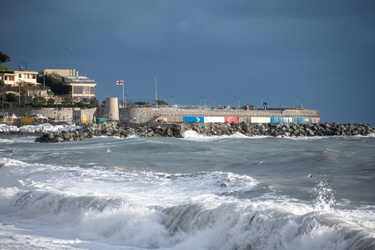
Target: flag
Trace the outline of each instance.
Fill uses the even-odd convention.
[[[125,80],[117,80],[116,83],[116,85],[123,85],[124,81]]]

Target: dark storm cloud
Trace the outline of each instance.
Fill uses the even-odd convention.
[[[179,95],[181,103],[198,104],[201,96],[216,97],[222,105],[233,105],[234,96],[241,96],[241,102],[258,105],[260,96],[269,97],[270,103],[293,105],[297,95],[307,108],[321,109],[322,120],[342,122],[375,122],[368,114],[369,106],[375,106],[372,96],[374,90],[375,20],[373,1],[299,1],[295,0],[279,1],[217,0],[185,1],[177,0],[97,1],[91,0],[69,1],[55,1],[39,0],[35,1],[5,0],[2,4],[2,31],[1,50],[12,57],[11,65],[15,69],[19,60],[26,60],[36,70],[52,67],[73,67],[98,81],[97,94],[100,100],[120,91],[112,82],[121,76],[127,79],[126,89],[129,97],[153,98],[153,76],[160,78],[160,91],[162,96]]]

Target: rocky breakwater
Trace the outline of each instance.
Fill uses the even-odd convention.
[[[149,137],[174,137],[178,138],[181,137],[181,126],[178,124],[148,124],[144,125],[134,124],[120,124],[114,121],[113,121],[90,125],[79,130],[74,131],[52,132],[44,134],[40,137],[36,138],[35,142],[65,142],[76,141],[91,138],[95,136],[116,136],[122,138],[126,138],[130,136]]]
[[[240,133],[247,136],[287,136],[294,137],[329,136],[347,136],[362,135],[366,136],[371,134],[375,134],[375,128],[366,124],[340,124],[330,123],[308,124],[288,124],[274,123],[256,124],[240,123],[236,124],[220,123],[187,123],[165,124],[120,124],[116,122],[105,122],[98,124],[94,124],[75,131],[51,132],[43,135],[35,140],[37,142],[57,142],[76,141],[98,136],[117,136],[121,138],[125,138],[133,135],[141,137],[170,137],[181,138],[183,133],[188,130],[192,130],[198,133],[210,136],[231,135],[236,133]]]
[[[273,137],[282,136],[298,137],[321,136],[347,136],[362,135],[366,136],[375,133],[375,128],[366,124],[343,124],[329,123],[307,124],[298,123],[296,124],[270,123],[257,124],[241,123],[236,124],[220,123],[202,124],[204,123],[186,123],[182,125],[182,131],[191,130],[195,131],[201,134],[212,135],[231,135],[235,133],[240,133],[249,136],[275,136]]]

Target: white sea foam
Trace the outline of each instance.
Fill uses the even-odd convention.
[[[2,169],[3,175],[8,177],[2,181],[3,186],[19,186],[19,180],[22,180],[22,186],[31,190],[47,190],[60,193],[102,196],[115,196],[121,193],[126,193],[128,198],[136,202],[154,203],[154,205],[167,204],[173,204],[183,202],[197,202],[206,201],[217,202],[223,199],[221,195],[227,193],[250,190],[259,183],[252,178],[231,173],[218,172],[187,174],[172,174],[137,171],[128,172],[98,168],[87,168],[55,166],[39,164],[28,164],[24,162],[5,158],[1,158],[0,162],[3,166]],[[138,196],[141,192],[142,196]]]
[[[75,167],[68,168],[60,166],[37,164],[28,164],[24,162],[1,157],[0,162],[3,166],[1,170],[0,209],[3,213],[16,215],[24,220],[36,232],[29,235],[33,240],[29,241],[37,247],[50,247],[55,246],[51,242],[47,243],[44,230],[49,226],[55,228],[63,226],[65,234],[55,229],[48,233],[64,238],[60,241],[69,246],[76,247],[81,245],[82,240],[73,241],[72,235],[78,235],[83,241],[94,238],[100,241],[129,246],[149,248],[169,247],[173,245],[173,240],[169,238],[169,233],[162,223],[167,219],[163,212],[151,207],[162,207],[194,202],[219,204],[225,200],[222,194],[239,190],[250,190],[258,183],[253,179],[246,176],[220,172],[188,174],[173,174],[146,172],[128,172],[97,168],[86,169]],[[26,225],[21,223],[13,229],[0,226],[1,230],[21,231]],[[13,234],[14,238],[20,242],[28,236]],[[5,233],[0,233],[0,238],[7,238]],[[18,212],[12,204],[19,208]]]
[[[221,135],[219,136],[215,135],[211,135],[201,134],[195,131],[191,130],[186,130],[188,131],[183,132],[182,137],[187,140],[198,141],[209,141],[221,139],[226,138],[249,138],[249,137],[238,132],[235,133],[231,135]]]
[[[48,132],[52,132],[67,131],[76,130],[80,128],[80,126],[72,125],[52,125],[48,123],[42,123],[44,124],[30,125],[25,125],[20,127],[12,126],[13,125],[0,124],[0,132],[5,133],[14,133],[18,132],[25,133],[35,133]]]
[[[231,135],[219,135],[221,136],[211,135],[201,134],[195,131],[191,130],[186,130],[182,135],[184,139],[195,141],[209,141],[228,138],[237,138],[256,139],[275,138],[297,140],[317,140],[335,138],[346,138],[342,136],[298,136],[300,137],[292,136],[275,136],[277,137],[266,135],[261,135],[247,136],[238,132],[235,133]],[[360,136],[360,137],[375,137],[375,136],[371,135],[367,136]],[[354,137],[359,137],[358,135]]]
[[[204,135],[192,130],[188,130],[184,132],[183,131],[182,137],[185,139],[199,141],[205,140],[210,140],[210,138],[215,138],[215,137]]]
[[[216,207],[208,207],[183,205],[175,208],[171,208],[166,211],[172,224],[167,226],[172,227],[172,231],[182,231],[181,242],[177,245],[176,249],[190,249],[193,245],[195,249],[229,249],[233,248],[242,249],[291,249],[346,249],[353,244],[347,231],[352,226],[342,218],[338,217],[333,213],[327,214],[324,219],[319,220],[320,215],[314,212],[309,208],[302,205],[304,212],[296,204],[285,202],[281,203],[258,201],[249,203],[226,203]],[[341,227],[333,226],[339,222]],[[323,224],[329,222],[327,226]],[[302,214],[294,213],[297,211]]]
[[[350,136],[283,136],[278,136],[276,137],[267,135],[263,135],[247,136],[238,132],[235,133],[231,135],[219,135],[221,136],[211,135],[201,134],[193,130],[186,130],[182,135],[183,138],[188,140],[197,141],[205,141],[216,140],[226,138],[240,138],[255,139],[274,138],[278,138],[285,139],[283,138],[294,140],[320,140],[324,139],[341,138],[358,138],[375,137],[375,133],[372,133],[366,136],[362,135]]]
[[[273,152],[272,157],[288,154],[286,150],[277,155],[272,149],[272,143],[279,140],[267,140],[254,143],[242,143],[243,140],[235,140],[240,145],[231,144],[230,154],[224,155],[230,149],[226,146],[224,151],[203,151],[211,154],[196,154],[206,147],[201,144],[166,138],[137,138],[133,140],[121,140],[110,138],[97,138],[82,142],[62,144],[37,144],[32,147],[28,144],[21,148],[6,145],[1,148],[0,169],[0,249],[151,249],[345,249],[370,249],[375,246],[375,207],[362,203],[353,207],[348,203],[340,204],[334,188],[340,180],[314,182],[314,178],[306,178],[311,185],[309,189],[296,186],[294,179],[289,183],[299,191],[281,192],[277,185],[277,180],[283,172],[299,171],[299,168],[288,168],[294,159],[301,160],[301,155],[288,159],[288,164],[278,166],[278,161],[264,155],[259,157],[267,163],[255,168],[256,178],[247,170],[253,168],[250,164],[236,165],[230,164],[239,157],[259,163],[258,154]],[[129,158],[136,153],[142,156],[133,158],[137,164],[151,164],[160,159],[172,165],[183,161],[182,171],[144,171],[148,166],[137,169]],[[45,163],[37,158],[42,154],[54,159],[74,158],[63,165],[58,160]],[[209,170],[209,165],[220,164],[226,165],[225,171]],[[294,192],[306,192],[307,200],[293,198]],[[335,146],[322,143],[316,150],[323,152]],[[202,169],[196,172],[190,168],[193,164],[189,160],[197,162]],[[104,167],[99,164],[99,158],[113,163]],[[226,143],[218,141],[207,148],[220,147]],[[191,150],[188,158],[181,157],[195,145],[197,150]],[[119,157],[125,163],[117,165],[115,158]],[[175,150],[180,144],[183,152],[174,157],[179,151]],[[283,148],[287,145],[288,141],[283,141]],[[204,161],[213,153],[210,161]],[[289,145],[298,144],[289,140]],[[309,165],[316,170],[318,165]],[[295,156],[294,150],[288,157]],[[341,145],[334,139],[334,145]],[[275,189],[268,188],[275,183]],[[308,146],[316,146],[317,141]],[[159,154],[164,157],[155,159]],[[240,171],[234,173],[240,165]],[[306,169],[300,169],[304,175]],[[166,152],[173,147],[173,152]]]

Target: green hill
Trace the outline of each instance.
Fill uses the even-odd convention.
[[[4,65],[0,64],[0,71],[13,71],[11,69]]]

